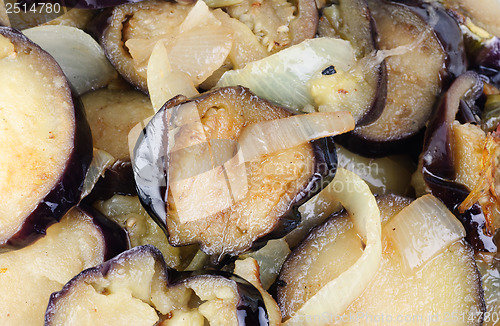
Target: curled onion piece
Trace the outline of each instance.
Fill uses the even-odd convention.
[[[81,198],[85,197],[90,193],[101,176],[104,176],[104,172],[115,162],[115,158],[106,151],[95,148],[93,150],[93,157],[85,178],[82,191]]]
[[[22,31],[25,35],[54,57],[78,95],[80,95],[90,90],[99,88],[104,86],[112,80],[116,76],[116,72],[106,58],[102,49],[96,41],[89,35],[80,29],[68,26],[58,25],[48,25],[30,28]]]
[[[393,242],[395,246],[402,256],[404,265],[407,270],[413,270],[422,266],[429,260],[447,248],[456,241],[465,237],[465,230],[461,223],[456,218],[439,199],[430,194],[420,197],[404,208],[393,218],[385,225],[385,233]]]
[[[319,195],[333,201],[340,201],[344,208],[349,212],[354,225],[365,244],[365,248],[360,258],[350,267],[336,278],[327,283],[284,323],[284,325],[327,325],[324,319],[308,318],[306,316],[322,316],[325,312],[334,316],[340,315],[365,289],[378,269],[382,255],[380,213],[375,199],[366,183],[355,174],[342,168],[338,168],[335,178]],[[336,293],[335,300],[332,300],[332,293]]]
[[[180,71],[173,71],[169,61],[168,54],[163,42],[157,42],[154,47],[148,62],[148,68],[147,81],[148,91],[154,109],[157,111],[162,107],[165,102],[177,95],[182,95],[189,97],[199,94],[188,74]]]

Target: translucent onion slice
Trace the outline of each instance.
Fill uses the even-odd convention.
[[[314,101],[309,92],[307,82],[327,67],[332,65],[338,70],[349,71],[355,63],[354,52],[352,47],[348,41],[324,37],[307,40],[263,59],[247,64],[244,68],[226,72],[219,81],[218,86],[231,86],[240,85],[248,87],[257,95],[287,107],[298,110],[309,104],[314,106]]]
[[[378,269],[382,255],[380,213],[375,199],[366,183],[355,174],[342,168],[338,168],[335,178],[328,187],[322,190],[319,196],[324,197],[324,200],[339,201],[349,213],[355,227],[366,245],[362,255],[354,264],[336,278],[327,283],[296,312],[284,325],[326,325],[327,320],[322,318],[312,318],[308,316],[323,316],[324,312],[331,316],[340,316],[345,310],[365,289]]]
[[[184,72],[190,76],[195,86],[197,86],[205,80],[224,63],[232,47],[233,38],[231,29],[221,26],[212,25],[193,28],[186,32],[180,33],[173,46],[168,48],[168,53],[171,65],[177,70]]]
[[[411,271],[422,266],[429,260],[443,251],[455,242],[465,237],[465,230],[463,226],[441,201],[432,195],[428,194],[418,198],[402,210],[385,225],[384,232],[400,253],[406,270]]]
[[[231,29],[223,25],[210,11],[206,4],[202,1],[198,1],[188,14],[176,31],[168,35],[164,35],[143,39],[128,39],[125,44],[129,51],[134,61],[137,71],[145,76],[146,68],[150,56],[155,45],[159,41],[163,42],[167,50],[169,62],[173,72],[182,72],[189,75],[195,87],[196,87],[210,76],[219,68],[220,68],[228,56],[233,44],[233,34]]]
[[[93,158],[86,175],[83,186],[81,197],[82,199],[90,193],[101,176],[104,176],[104,172],[115,162],[115,158],[106,151],[94,148],[93,153]]]
[[[163,42],[157,42],[152,51],[148,64],[148,69],[147,80],[148,90],[153,107],[157,111],[162,107],[165,102],[177,95],[183,95],[187,97],[191,97],[198,94],[198,92],[194,86],[190,76],[185,73],[178,71],[172,71],[167,52]]]
[[[71,84],[79,95],[84,93],[90,90],[99,88],[104,86],[116,76],[116,72],[106,58],[102,49],[96,41],[88,34],[77,28],[59,25],[48,25],[30,28],[23,31],[25,35],[54,57],[62,69]]]
[[[239,145],[243,153],[244,161],[249,161],[259,157],[265,154],[270,154],[308,142],[317,139],[336,135],[347,132],[354,129],[354,120],[350,112],[341,111],[339,112],[319,112],[300,115],[296,115],[281,119],[263,121],[246,126],[242,131],[238,140]]]

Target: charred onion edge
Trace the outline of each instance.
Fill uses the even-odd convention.
[[[52,224],[59,221],[66,213],[70,209],[79,203],[85,177],[93,155],[92,137],[90,127],[86,119],[80,99],[76,97],[68,82],[65,78],[65,83],[64,88],[71,91],[72,103],[70,103],[74,108],[74,117],[75,125],[73,142],[74,146],[59,180],[56,183],[52,189],[37,206],[24,221],[20,228],[4,245],[0,246],[3,249],[17,249],[25,246],[33,242],[46,234],[46,228]],[[3,35],[17,43],[27,43],[31,47],[39,51],[39,55],[46,57],[48,61],[53,62],[53,67],[62,77],[64,74],[55,60],[47,53],[31,41],[19,31],[5,27],[0,27],[0,35]]]

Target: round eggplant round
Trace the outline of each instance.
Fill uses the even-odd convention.
[[[383,228],[382,237],[382,258],[378,270],[364,292],[351,303],[343,313],[335,315],[326,310],[310,323],[305,315],[302,324],[315,325],[341,325],[349,321],[358,325],[368,325],[375,320],[386,323],[393,323],[403,316],[407,316],[406,323],[417,325],[431,325],[443,322],[447,315],[457,314],[454,325],[481,325],[480,318],[469,318],[469,316],[481,316],[484,312],[483,292],[472,249],[465,241],[460,240],[452,244],[417,270],[409,271],[405,269],[402,262],[404,253],[400,253],[388,234],[392,232],[392,228]],[[315,229],[303,243],[293,251],[283,266],[277,284],[277,299],[286,325],[286,320],[326,284],[341,274],[359,258],[363,251],[363,244],[348,214],[340,214],[331,218],[324,224]],[[383,225],[387,225],[402,208],[409,206],[410,199],[393,195],[384,195],[377,199]],[[342,293],[323,293],[323,302],[335,301]],[[426,238],[427,234],[421,234],[421,238],[415,240],[416,247]]]
[[[0,205],[0,247],[18,248],[28,244],[44,234],[47,226],[59,220],[68,210],[79,202],[85,175],[92,158],[92,141],[89,127],[81,108],[81,104],[73,98],[70,87],[61,69],[53,58],[19,32],[6,27],[0,27],[0,116],[0,137],[2,141],[0,148],[0,194],[4,199]]]
[[[133,161],[134,174],[140,199],[146,209],[168,234],[170,243],[175,246],[199,243],[206,254],[234,255],[263,244],[270,238],[283,236],[296,226],[301,219],[297,208],[323,188],[333,178],[336,168],[336,153],[331,137],[317,140],[249,160],[244,157],[240,136],[247,126],[268,120],[274,120],[292,116],[289,111],[257,97],[244,87],[227,87],[210,92],[192,100],[178,97],[171,100],[154,116],[141,135],[136,146]],[[245,144],[251,153],[257,147],[267,144],[265,140],[252,142],[253,137]]]
[[[187,324],[194,325],[269,325],[267,313],[263,298],[258,289],[243,279],[228,273],[212,271],[200,272],[179,272],[167,269],[160,251],[150,244],[131,249],[99,266],[83,271],[66,284],[61,291],[52,294],[46,311],[45,326],[62,325],[79,325],[83,319],[94,325],[152,325],[156,324],[167,325]]]
[[[3,290],[0,294],[0,317],[2,324],[7,326],[37,324],[42,326],[46,308],[51,293],[62,289],[63,285],[75,275],[85,269],[100,264],[115,255],[127,249],[123,232],[115,225],[97,218],[75,207],[67,213],[59,223],[53,225],[47,229],[47,235],[34,243],[21,249],[0,254],[0,286]]]
[[[433,21],[426,22],[422,13],[418,14],[409,6],[401,4],[375,0],[369,2],[369,7],[377,25],[380,51],[388,56],[385,59],[387,70],[387,96],[385,106],[379,118],[370,124],[356,128],[353,132],[340,137],[339,142],[351,151],[364,155],[373,157],[406,151],[422,135],[421,131],[429,118],[436,101],[441,91],[443,79],[447,73],[445,67],[451,69],[454,75],[464,68],[455,58],[463,58],[463,47],[454,48],[450,46],[444,46],[433,26]],[[449,28],[452,35],[457,35],[461,41],[461,34],[457,23],[451,24],[453,20],[441,9],[428,8],[440,13],[428,16],[439,18],[442,22],[447,17],[446,24]],[[447,50],[453,50],[449,56]],[[442,23],[435,26],[441,28]]]
[[[314,37],[318,20],[316,5],[313,0],[298,0],[290,3],[285,0],[275,1],[262,1],[257,5],[248,0],[217,9],[202,9],[206,12],[201,14],[201,5],[187,2],[181,3],[149,0],[143,2],[114,7],[107,21],[100,39],[107,56],[110,61],[124,78],[141,91],[147,93],[147,64],[153,48],[158,41],[163,41],[169,54],[169,60],[173,70],[187,73],[193,81],[194,85],[207,89],[215,84],[224,71],[233,68],[240,68],[249,62],[260,59],[291,45],[299,43],[306,39]]]

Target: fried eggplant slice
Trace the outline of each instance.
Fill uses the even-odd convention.
[[[372,59],[378,49],[377,34],[377,30],[374,19],[372,17],[366,0],[346,0],[340,1],[338,5],[333,4],[329,7],[323,9],[323,15],[318,32],[319,36],[337,36],[350,41],[355,51],[356,58],[360,60],[364,58],[365,64],[364,74],[363,78],[370,87],[364,87],[363,92],[371,94],[358,103],[353,102],[353,105],[359,104],[360,108],[351,110],[356,117],[357,126],[366,125],[376,120],[381,114],[384,108],[387,92],[387,75],[385,61],[379,62]]]
[[[215,84],[224,71],[233,68],[241,68],[247,63],[264,57],[286,47],[315,36],[318,17],[315,1],[309,0],[299,0],[295,4],[284,0],[276,1],[262,1],[256,5],[251,1],[243,1],[239,4],[217,9],[201,9],[201,3],[180,3],[150,0],[134,4],[128,4],[115,7],[108,20],[101,37],[101,43],[110,61],[124,78],[143,92],[147,93],[147,61],[156,42],[162,40],[166,46],[170,62],[173,70],[187,73],[192,79],[195,87],[207,80],[201,87],[208,89]]]
[[[322,315],[321,322],[314,325],[326,324],[331,325],[344,324],[349,316],[356,316],[355,324],[370,325],[373,316],[391,316],[395,320],[396,316],[410,316],[416,319],[406,320],[409,324],[420,325],[430,325],[434,323],[435,314],[442,315],[456,313],[460,316],[480,316],[484,311],[483,292],[472,249],[465,241],[460,240],[452,244],[434,258],[427,261],[420,269],[410,272],[404,270],[401,254],[387,234],[393,230],[383,228],[382,237],[383,244],[382,259],[377,272],[364,292],[340,315],[329,314],[327,310]],[[285,320],[329,281],[342,273],[359,258],[363,250],[363,244],[348,214],[340,214],[330,219],[312,232],[309,236],[289,257],[283,266],[279,279],[277,298]],[[386,225],[402,209],[411,203],[410,199],[393,195],[385,195],[378,198],[377,202],[381,213],[382,225]],[[456,320],[456,325],[480,325],[480,320],[461,318]],[[326,300],[335,301],[339,293],[330,293]],[[416,245],[427,236],[424,236],[414,244]]]
[[[140,122],[155,114],[149,99],[145,94],[126,88],[108,88],[90,92],[81,97],[93,137],[93,146],[110,154],[115,160],[95,185],[91,194],[86,199],[87,204],[98,200],[106,200],[115,194],[130,195],[137,195],[130,158],[128,135],[132,128]]]
[[[177,97],[166,103],[145,128],[136,146],[133,164],[139,197],[145,208],[168,234],[170,243],[175,246],[199,243],[204,251],[211,255],[237,254],[250,249],[255,242],[264,244],[269,238],[280,237],[292,230],[300,219],[297,208],[316,193],[333,178],[336,164],[335,148],[331,136],[276,152],[258,156],[250,160],[246,159],[239,143],[243,142],[240,136],[250,124],[293,116],[289,111],[257,97],[244,87],[228,87],[215,90],[189,101],[184,98]],[[250,152],[262,145],[247,137],[245,145]]]
[[[132,249],[99,266],[83,271],[66,284],[61,291],[52,294],[45,316],[45,326],[66,325],[79,325],[83,319],[94,325],[177,325],[181,323],[193,325],[269,325],[267,313],[262,296],[255,287],[243,279],[232,274],[220,272],[178,272],[167,269],[160,251],[150,244]]]
[[[104,225],[90,215],[78,209],[74,208],[67,213],[59,223],[53,225],[47,229],[47,235],[34,243],[21,249],[0,254],[0,287],[2,291],[0,295],[0,317],[3,325],[43,325],[44,316],[51,292],[62,290],[63,285],[75,275],[83,270],[99,264],[121,251],[125,250],[122,234]]]
[[[19,32],[6,27],[0,27],[0,109],[0,167],[0,195],[4,199],[0,205],[0,246],[17,248],[26,245],[45,233],[46,226],[61,219],[64,214],[79,201],[85,175],[92,158],[92,143],[90,130],[79,103],[73,100],[70,87],[61,69],[52,57]]]
[[[408,146],[420,132],[429,118],[442,87],[442,77],[446,74],[447,53],[431,24],[426,21],[409,7],[401,4],[379,1],[369,1],[369,7],[377,27],[381,52],[389,55],[385,60],[387,71],[387,94],[386,103],[382,113],[378,119],[372,123],[358,128],[352,133],[339,138],[339,143],[354,152],[368,156],[382,156],[407,150]],[[458,24],[449,26],[458,30]]]
[[[477,202],[480,198],[467,198],[472,190],[466,187],[477,183],[482,188],[481,182],[485,182],[489,178],[486,174],[491,174],[491,169],[496,163],[495,153],[498,146],[493,140],[492,157],[485,155],[484,165],[479,168],[480,176],[472,182],[463,171],[465,162],[465,170],[473,173],[475,166],[471,164],[474,157],[470,157],[469,163],[457,155],[464,153],[460,143],[461,128],[454,122],[461,102],[474,101],[481,93],[483,83],[475,72],[467,72],[456,79],[443,97],[428,126],[424,141],[424,146],[420,161],[419,172],[423,174],[423,179],[430,192],[443,201],[448,207],[462,222],[467,232],[466,240],[477,250],[491,252],[497,252],[497,247],[493,238],[494,233],[493,220],[495,214],[484,214],[482,206]],[[482,199],[486,209],[496,200],[488,196],[487,200]],[[472,147],[474,140],[472,133],[468,137],[467,142],[470,142]],[[466,199],[469,204],[463,203]],[[462,171],[457,174],[457,169]]]

